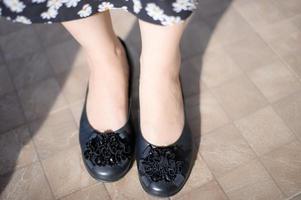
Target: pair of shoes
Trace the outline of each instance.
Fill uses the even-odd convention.
[[[130,67],[129,72],[129,102],[129,112],[126,123],[122,127],[115,131],[111,131],[101,132],[97,130],[89,123],[86,110],[86,105],[87,99],[88,89],[87,89],[85,102],[81,116],[80,123],[79,139],[80,143],[83,161],[87,170],[92,177],[100,181],[105,182],[111,182],[116,181],[123,177],[128,171],[133,163],[134,157],[135,136],[132,125],[131,120],[131,116],[130,112],[132,105],[132,100],[130,87],[131,83],[132,69]],[[129,55],[128,51],[124,42],[119,37],[119,39],[125,49],[129,67],[132,64]]]
[[[151,144],[144,139],[140,127],[140,119],[138,113],[138,122],[139,126],[137,135],[135,134],[131,119],[132,99],[129,87],[129,113],[127,122],[124,126],[117,130],[104,133],[97,130],[92,127],[88,120],[86,112],[86,100],[85,102],[80,122],[80,130],[79,137],[83,160],[87,170],[91,176],[100,181],[107,182],[117,181],[127,173],[136,157],[137,162],[138,172],[140,182],[144,190],[148,193],[155,196],[166,197],[173,195],[181,190],[189,176],[192,166],[192,160],[193,148],[192,135],[186,120],[185,121],[183,130],[180,137],[175,143],[168,146],[162,147]],[[130,58],[129,53],[124,42],[119,38],[126,51],[130,69],[129,86],[131,86],[132,66],[132,62]]]
[[[177,141],[167,146],[159,146],[149,143],[143,136],[140,125],[140,114],[138,114],[138,131],[136,139],[136,158],[139,177],[139,180],[144,190],[148,193],[154,196],[164,197],[168,197],[174,195],[180,191],[185,184],[190,174],[192,168],[193,160],[194,147],[191,130],[190,129],[187,121],[185,116],[184,126],[181,134]],[[182,96],[183,100],[185,98]]]

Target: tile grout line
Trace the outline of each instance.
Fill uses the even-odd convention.
[[[106,192],[111,200],[113,200],[112,196],[107,187],[105,183],[102,183]]]
[[[210,172],[213,177],[213,179],[217,184],[219,188],[220,188],[227,198],[229,200],[230,200],[230,198],[227,193],[226,193],[224,189],[221,185],[216,176],[211,170],[208,164],[207,163],[207,162],[204,158],[200,153],[199,151],[198,155],[205,163],[208,168]],[[200,187],[205,185],[206,184],[210,182],[210,181],[206,183],[201,185]]]
[[[81,188],[77,190],[75,190],[58,198],[54,199],[57,200],[61,200],[70,196],[78,192],[85,191],[83,190],[88,190],[90,188],[99,184],[101,183],[97,182],[96,183],[92,183],[92,184],[85,187]]]
[[[235,127],[239,132],[243,139],[247,144],[251,150],[255,155],[256,158],[255,158],[263,167],[269,176],[272,180],[273,182],[285,198],[287,195],[285,193],[276,181],[274,177],[266,167],[262,161],[261,158],[266,155],[279,149],[289,144],[293,141],[293,139],[290,141],[282,145],[280,145],[276,148],[259,156],[252,147],[244,136],[238,128],[236,124],[234,122],[233,124]]]
[[[278,115],[281,120],[290,131],[291,131],[297,141],[298,140],[300,143],[301,141],[301,137],[300,139],[298,135],[297,135],[295,130],[294,130],[289,126],[288,125],[286,121],[280,116],[278,111],[272,106],[276,105],[274,103],[271,107],[273,108],[274,112]],[[295,95],[293,94],[289,96]],[[298,92],[300,92],[299,90]]]
[[[47,175],[46,177],[45,169],[39,154],[37,150],[37,148],[34,140],[32,137],[32,142],[38,158],[38,160],[41,166],[43,173],[45,179],[50,191],[53,198],[54,199],[56,199],[52,188],[49,180],[48,179]]]
[[[293,198],[298,197],[300,196],[301,198],[301,191],[299,192],[298,192],[292,195],[285,200],[293,200]]]

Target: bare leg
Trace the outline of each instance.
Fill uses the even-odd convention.
[[[87,113],[89,121],[94,128],[100,131],[115,130],[119,128],[125,124],[127,119],[128,107],[128,66],[125,52],[122,45],[117,38],[112,27],[110,15],[108,11],[86,18],[62,23],[65,27],[82,46],[86,53],[88,60],[91,73],[89,80],[89,90],[87,102]]]
[[[181,59],[179,45],[182,34],[187,24],[187,20],[183,23],[169,26],[161,26],[148,23],[140,20],[139,22],[141,31],[142,41],[142,53],[140,58],[141,66],[140,84],[139,88],[141,128],[143,135],[149,142],[156,145],[165,146],[172,144],[178,139],[182,132],[184,121],[183,103],[179,77]]]

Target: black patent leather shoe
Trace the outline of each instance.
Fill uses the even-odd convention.
[[[130,89],[131,84],[129,82],[129,107],[128,112],[129,112],[127,121],[125,125],[119,129],[115,131],[101,132],[93,128],[89,122],[87,117],[86,108],[87,94],[86,98],[80,121],[80,127],[79,138],[83,161],[87,170],[91,176],[100,181],[106,182],[110,182],[117,181],[127,173],[131,166],[134,158],[135,136],[131,121],[131,109],[132,101]],[[127,50],[124,42],[120,39],[121,42],[125,48],[129,64],[129,68],[130,72],[129,79],[131,83],[131,81],[131,61]],[[88,95],[88,88],[87,93]]]
[[[170,145],[162,147],[163,146],[157,146],[148,142],[143,136],[141,131],[140,122],[140,116],[138,113],[138,129],[136,141],[136,157],[139,179],[142,186],[145,191],[150,194],[155,196],[164,197],[168,197],[173,195],[180,191],[186,182],[190,174],[192,168],[193,162],[193,157],[194,145],[192,139],[192,134],[185,117],[184,127],[180,136],[177,141]]]

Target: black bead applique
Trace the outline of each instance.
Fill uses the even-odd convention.
[[[89,140],[86,144],[86,148],[84,152],[84,158],[91,161],[93,165],[101,166],[105,166],[107,165],[112,166],[116,165],[122,161],[128,159],[130,159],[131,153],[131,147],[127,140],[121,138],[118,133],[112,132],[101,134],[97,133],[93,133]]]
[[[170,182],[174,180],[178,174],[181,174],[184,162],[178,159],[177,152],[179,150],[177,146],[163,147],[155,147],[155,148],[150,145],[149,146],[150,149],[148,155],[140,161],[141,167],[140,169],[142,173],[148,176],[151,180],[155,182],[162,181]]]

